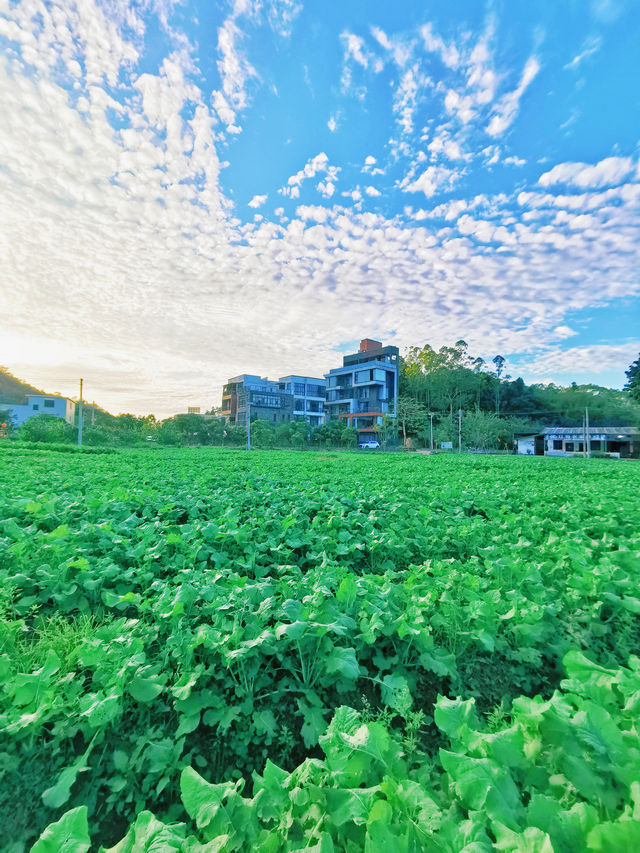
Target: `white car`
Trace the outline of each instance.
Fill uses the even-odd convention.
[[[380,449],[380,443],[376,440],[367,440],[359,443],[359,448],[364,449]]]

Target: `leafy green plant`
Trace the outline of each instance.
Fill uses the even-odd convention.
[[[622,752],[635,749],[621,692],[633,683],[631,656],[640,647],[639,548],[640,516],[633,469],[598,460],[378,456],[241,451],[207,448],[63,456],[24,447],[0,454],[0,732],[0,822],[21,850],[66,812],[85,807],[91,834],[108,847],[130,832],[123,851],[156,836],[175,849],[199,850],[197,844],[252,845],[264,850],[317,849],[426,849],[438,833],[438,849],[529,849],[555,843],[555,829],[528,814],[535,794],[539,810],[550,799],[571,813],[569,823],[596,808],[595,836],[603,849],[635,807],[634,781]],[[231,824],[203,841],[187,821],[189,810],[177,794],[187,767],[226,791],[217,813],[238,810]],[[268,820],[254,803],[263,784],[274,799]],[[463,716],[470,731],[453,729],[450,716]],[[495,785],[508,810],[493,812]],[[593,661],[578,673],[572,652]],[[484,794],[473,786],[478,771],[488,779]],[[288,781],[286,801],[278,799],[284,773]],[[598,731],[607,733],[607,745],[595,740]]]

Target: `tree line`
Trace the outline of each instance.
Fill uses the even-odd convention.
[[[520,378],[513,379],[506,371],[506,361],[500,354],[487,361],[472,355],[464,341],[459,339],[453,346],[444,346],[436,350],[427,343],[422,347],[411,347],[400,361],[396,418],[385,417],[377,431],[382,447],[409,446],[440,448],[444,444],[457,448],[459,439],[466,448],[511,450],[515,433],[543,430],[546,425],[579,426],[588,407],[590,426],[640,426],[640,356],[626,372],[628,382],[622,391],[591,384],[564,387],[553,384],[527,384]],[[141,417],[130,414],[114,416],[92,404],[85,407],[83,443],[89,446],[189,446],[206,445],[238,447],[247,445],[246,427],[226,424],[213,407],[206,415],[182,414],[160,421],[153,414]],[[342,419],[312,428],[303,421],[293,421],[277,425],[258,420],[251,423],[251,443],[257,447],[357,447],[358,433]],[[77,428],[54,416],[42,414],[27,420],[12,436],[30,442],[74,443],[77,439]],[[9,411],[0,411],[0,419],[11,432]]]

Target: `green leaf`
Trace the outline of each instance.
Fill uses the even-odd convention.
[[[88,769],[87,761],[93,747],[96,735],[94,737],[85,751],[72,765],[62,770],[56,784],[43,792],[42,799],[45,805],[50,808],[58,808],[66,803],[70,796],[71,788],[80,772],[86,771]]]
[[[484,809],[491,819],[502,823],[509,828],[516,831],[520,828],[519,823],[523,811],[518,791],[508,771],[489,759],[479,759],[446,751],[441,748],[440,759],[444,768],[449,775],[464,806],[470,809]]]
[[[38,840],[31,848],[30,853],[86,853],[91,845],[88,828],[87,807],[83,805],[66,812],[58,821],[49,825],[43,832]]]
[[[146,703],[153,701],[163,691],[163,684],[158,682],[157,677],[151,677],[147,678],[136,675],[132,677],[127,687],[130,694],[137,702]]]
[[[464,701],[460,699],[449,699],[443,696],[438,696],[434,713],[434,720],[438,728],[453,740],[459,741],[466,746],[469,742],[472,730],[477,728],[478,722],[475,710],[475,699],[471,698]]]
[[[108,849],[101,847],[98,853],[169,853],[183,850],[183,843],[185,835],[185,823],[167,825],[159,820],[149,811],[145,811],[139,813],[133,826],[131,826],[125,838],[114,846]]]
[[[402,714],[407,712],[411,707],[413,701],[411,695],[407,679],[401,675],[386,675],[381,683],[381,692],[382,702]]]
[[[496,837],[495,849],[506,851],[510,853],[555,853],[549,835],[536,827],[528,827],[522,832],[515,832],[498,822],[494,822],[493,826]]]
[[[336,599],[347,608],[351,606],[355,600],[357,595],[357,583],[355,577],[352,575],[347,575],[341,582],[336,593]]]
[[[329,815],[332,823],[338,827],[348,823],[359,825],[366,823],[371,809],[376,799],[376,795],[379,789],[375,787],[366,789],[362,788],[355,789],[333,788],[327,788],[325,795]]]
[[[370,810],[367,821],[368,825],[377,822],[386,825],[391,823],[393,816],[393,811],[389,803],[385,800],[377,799]]]
[[[337,674],[349,680],[353,681],[357,680],[359,673],[359,667],[356,657],[355,649],[334,647],[329,654],[324,658],[326,672],[330,675]]]
[[[616,821],[602,823],[592,829],[587,838],[587,849],[607,853],[624,853],[640,850],[640,820],[627,820],[621,819]]]
[[[198,829],[206,829],[217,816],[225,798],[237,791],[241,784],[241,780],[236,783],[225,782],[217,784],[210,784],[194,770],[190,767],[183,769],[180,780],[180,787],[182,799],[185,809],[190,817],[195,820]],[[222,821],[230,827],[230,821],[226,818]]]

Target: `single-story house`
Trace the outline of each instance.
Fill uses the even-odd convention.
[[[569,427],[559,427],[551,426],[538,433],[531,432],[515,434],[514,439],[516,453],[520,455],[536,455],[561,456],[584,455],[587,441],[587,431],[583,426]],[[589,451],[607,454],[614,457],[623,457],[627,458],[640,456],[640,428],[625,426],[589,427],[588,434]]]
[[[68,398],[56,395],[28,395],[26,404],[0,403],[0,410],[8,410],[14,427],[18,427],[31,417],[43,414],[47,414],[62,418],[70,425],[74,425],[76,404]]]

